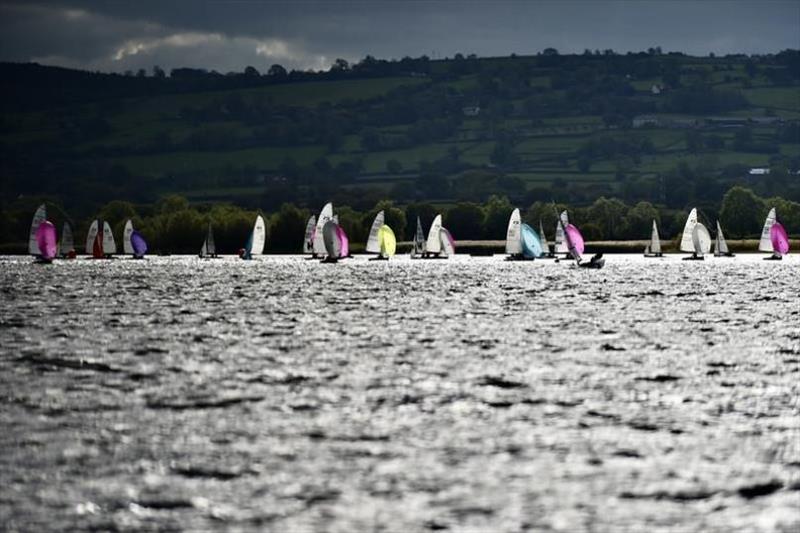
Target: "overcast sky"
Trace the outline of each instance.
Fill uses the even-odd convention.
[[[104,71],[122,71],[159,65],[167,70],[182,66],[241,72],[249,64],[263,72],[276,62],[288,68],[325,69],[337,58],[355,61],[367,55],[388,59],[425,54],[433,58],[450,57],[458,52],[486,56],[535,53],[551,46],[563,53],[610,48],[618,52],[637,51],[660,45],[664,51],[681,51],[692,54],[765,53],[800,47],[800,0],[615,0],[494,1],[394,0],[310,0],[276,1],[241,0],[191,1],[180,0],[54,1],[0,1],[0,61],[26,61]]]

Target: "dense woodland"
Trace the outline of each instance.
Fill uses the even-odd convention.
[[[710,221],[720,216],[732,236],[756,235],[766,204],[779,206],[779,214],[790,233],[800,232],[797,209],[800,193],[800,52],[793,50],[762,56],[693,57],[654,49],[621,55],[609,50],[565,56],[550,48],[536,55],[487,58],[460,55],[435,62],[426,57],[387,61],[368,57],[352,65],[341,59],[325,72],[288,72],[279,65],[249,67],[242,72],[224,74],[193,69],[139,71],[122,74],[93,73],[29,64],[0,64],[0,243],[9,251],[23,242],[34,206],[46,199],[55,217],[70,218],[81,229],[98,214],[120,226],[124,216],[133,216],[157,249],[194,252],[205,221],[212,219],[219,228],[221,244],[234,251],[249,230],[255,211],[270,215],[271,250],[296,250],[307,216],[332,199],[351,237],[359,241],[378,205],[392,206],[390,223],[402,238],[420,213],[424,221],[435,212],[446,212],[446,223],[457,239],[502,238],[511,206],[521,207],[533,224],[553,217],[552,202],[568,206],[589,239],[626,239],[647,236],[646,220],[658,218],[668,236],[676,234],[689,207],[698,206]]]

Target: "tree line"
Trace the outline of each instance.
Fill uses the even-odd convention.
[[[418,216],[425,232],[437,214],[443,214],[444,224],[458,240],[504,240],[510,214],[516,206],[521,208],[524,220],[538,230],[540,221],[549,241],[553,240],[558,212],[568,209],[571,221],[578,226],[588,241],[648,239],[653,219],[658,222],[663,240],[676,237],[682,228],[690,207],[678,210],[661,207],[642,201],[630,205],[619,199],[602,197],[586,207],[573,207],[560,203],[536,201],[526,207],[513,205],[507,197],[493,195],[485,203],[463,202],[447,205],[424,203],[411,203],[401,207],[388,200],[378,201],[372,208],[359,211],[347,205],[335,205],[335,211],[355,250],[361,249],[366,241],[371,224],[378,211],[384,210],[386,221],[400,241],[413,239]],[[56,200],[47,200],[49,219],[55,223],[60,233],[63,220],[73,224],[76,248],[82,250],[86,233],[92,220],[99,218],[109,222],[117,238],[121,238],[125,221],[132,219],[135,227],[143,234],[153,252],[196,253],[203,241],[209,223],[213,226],[218,253],[235,253],[244,245],[258,213],[266,217],[268,236],[266,248],[267,253],[297,253],[301,250],[307,220],[316,210],[285,203],[271,213],[247,209],[227,204],[193,205],[181,196],[168,196],[153,204],[137,204],[118,200],[107,203],[94,216],[78,221],[70,219]],[[777,207],[779,217],[790,232],[800,228],[800,204],[779,197],[761,198],[749,189],[737,185],[726,192],[719,207],[699,204],[702,220],[711,228],[719,218],[727,235],[734,238],[757,237],[769,208]],[[25,198],[0,211],[0,250],[23,252],[31,217],[41,198]]]

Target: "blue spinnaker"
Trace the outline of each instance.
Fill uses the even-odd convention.
[[[524,256],[530,258],[540,257],[544,255],[542,244],[536,232],[527,224],[522,224],[521,230],[522,250]]]

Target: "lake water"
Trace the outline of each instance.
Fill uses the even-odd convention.
[[[327,266],[298,257],[263,257],[251,262],[182,257],[33,264],[29,258],[0,258],[0,432],[0,522],[6,530],[143,529],[317,531],[796,531],[800,524],[800,256],[772,263],[755,254],[696,262],[609,255],[604,270],[587,270],[548,261],[510,263],[494,258],[456,257],[446,261],[368,262],[362,257]]]

